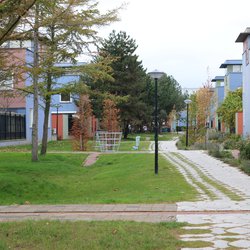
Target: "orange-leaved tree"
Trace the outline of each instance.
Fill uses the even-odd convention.
[[[89,97],[86,95],[81,95],[79,99],[79,104],[78,102],[79,110],[79,111],[73,120],[73,126],[72,124],[71,134],[73,137],[73,146],[74,150],[86,151],[87,149],[87,142],[91,135],[91,126],[92,112],[92,108]]]
[[[115,102],[113,100],[109,99],[105,99],[103,102],[103,114],[101,126],[103,130],[110,132],[119,132],[120,130],[120,124],[119,126],[120,120],[119,113],[120,111],[116,106]]]
[[[210,114],[211,105],[213,94],[212,85],[210,81],[207,81],[203,86],[203,87],[198,90],[196,94],[197,110],[197,128],[200,129],[204,128],[206,126],[206,122]]]

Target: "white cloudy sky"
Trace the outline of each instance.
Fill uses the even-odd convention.
[[[182,87],[199,87],[208,79],[207,68],[208,66],[211,78],[224,74],[224,70],[218,67],[227,59],[241,59],[242,53],[242,43],[234,43],[240,32],[243,32],[248,25],[250,27],[250,0],[159,0],[99,0],[101,9],[113,8],[118,6],[126,1],[127,5],[120,13],[121,21],[113,24],[101,31],[101,36],[107,37],[112,30],[121,31],[126,31],[128,35],[135,39],[138,46],[137,53],[145,68],[149,71],[156,69],[163,71],[172,76],[180,83]]]

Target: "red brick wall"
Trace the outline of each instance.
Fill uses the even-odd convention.
[[[243,133],[243,112],[237,112],[237,117],[236,115],[237,119],[237,124],[238,124],[236,133],[240,135],[244,134]]]
[[[62,114],[58,114],[58,137],[60,140],[63,139],[63,116]],[[57,127],[57,114],[52,114],[52,129],[56,129]]]

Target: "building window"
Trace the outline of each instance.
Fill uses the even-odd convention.
[[[61,93],[60,98],[60,102],[72,102],[71,98],[71,94],[69,93]]]
[[[14,78],[13,74],[8,72],[0,71],[0,91],[3,90],[13,90],[14,84]]]

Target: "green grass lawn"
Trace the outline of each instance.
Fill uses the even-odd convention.
[[[133,148],[134,145],[135,147],[135,141],[122,141],[120,145],[119,151],[136,151]],[[138,150],[141,151],[148,151],[150,143],[149,141],[140,141],[139,148]]]
[[[47,151],[67,151],[72,152],[73,150],[72,144],[71,140],[60,140],[58,141],[49,141],[47,145]],[[32,146],[31,144],[26,144],[28,145],[9,146],[5,147],[0,147],[0,152],[31,152]],[[94,145],[92,141],[89,141],[88,146],[89,151],[93,151],[93,145]],[[41,145],[40,144],[39,147],[39,151],[41,147]]]
[[[129,134],[127,139],[125,140],[131,140],[135,141],[135,137],[138,136],[140,136],[140,140],[143,141],[154,141],[154,133],[142,133],[140,134]],[[161,141],[166,141],[171,140],[176,137],[178,137],[178,134],[177,133],[173,133],[165,132],[158,135],[158,140]]]
[[[151,134],[147,134],[143,133],[144,134],[129,134],[128,138],[126,140],[122,139],[119,151],[131,151],[133,150],[133,146],[135,146],[135,138],[136,136],[140,136],[140,143],[139,150],[143,151],[148,150],[149,145],[150,141],[154,141],[154,134],[150,133]],[[48,142],[48,149],[47,147],[48,152],[53,151],[69,151],[69,152],[73,151],[72,144],[71,140],[63,140],[59,141],[52,141]],[[10,146],[4,147],[0,147],[0,152],[31,152],[31,147],[32,149],[31,143],[27,145]],[[159,134],[159,141],[162,141],[171,140],[178,135],[175,133],[161,133],[163,134]],[[95,146],[95,141],[90,140],[88,143],[88,147],[87,151],[96,151]]]
[[[26,203],[37,204],[54,204],[105,203],[170,203],[179,201],[194,200],[197,193],[184,179],[182,175],[168,162],[163,158],[159,158],[159,176],[154,175],[154,154],[118,154],[102,155],[98,161],[91,167],[82,167],[82,163],[86,155],[78,154],[49,154],[45,157],[40,157],[39,163],[32,163],[30,154],[26,153],[2,153],[0,156],[0,204],[22,204]]]
[[[145,223],[112,221],[108,222],[70,222],[48,221],[27,221],[23,222],[0,223],[0,250],[15,249],[27,249],[25,250],[42,249],[52,250],[63,249],[86,249],[88,250],[103,249],[167,249],[171,250],[176,249],[180,249],[183,247],[205,247],[210,245],[209,243],[201,242],[183,242],[178,239],[181,229],[185,224],[173,222],[169,223]]]

